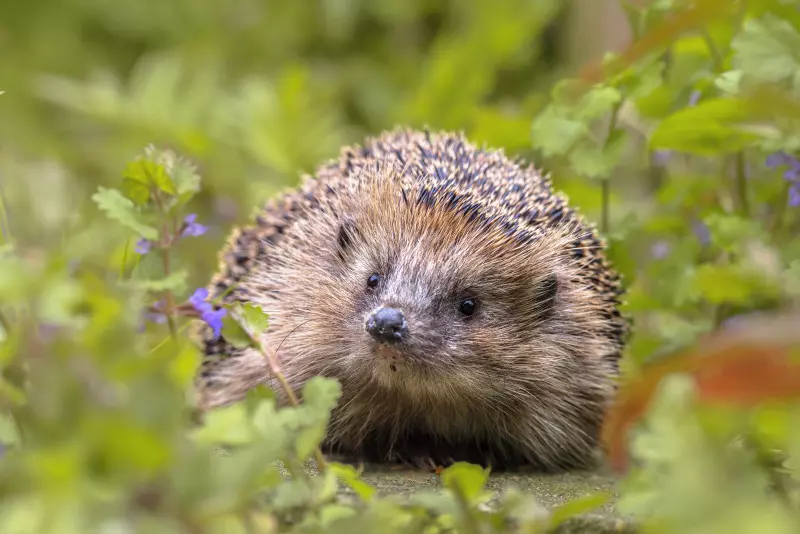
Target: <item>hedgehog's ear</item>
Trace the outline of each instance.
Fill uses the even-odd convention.
[[[538,281],[533,291],[534,307],[536,315],[539,320],[546,320],[552,315],[555,309],[556,300],[559,289],[559,281],[556,273],[552,273]]]
[[[356,238],[358,233],[355,221],[351,216],[344,216],[340,222],[337,238],[337,256],[340,260],[345,261],[353,243]]]

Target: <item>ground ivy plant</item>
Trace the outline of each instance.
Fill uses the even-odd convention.
[[[627,287],[625,311],[633,320],[633,336],[622,363],[623,380],[602,439],[612,465],[622,471],[618,507],[647,532],[794,533],[800,526],[796,473],[800,442],[800,376],[796,363],[800,260],[800,9],[790,0],[659,0],[623,3],[636,41],[632,46],[554,85],[548,102],[531,123],[531,143],[544,164],[574,176],[601,195],[599,225]],[[68,234],[60,245],[44,250],[18,242],[10,232],[8,206],[0,195],[0,529],[3,533],[142,532],[152,533],[389,532],[548,532],[608,501],[610,495],[592,494],[547,511],[532,496],[512,489],[497,495],[485,485],[491,471],[462,462],[431,476],[437,490],[406,497],[381,495],[363,480],[358,468],[324,459],[318,447],[340,392],[338,382],[317,376],[303,387],[300,403],[288,389],[289,405],[277,407],[273,389],[258,387],[241,403],[201,415],[194,408],[192,385],[201,358],[190,327],[203,322],[233,342],[260,350],[283,389],[280,366],[258,337],[270,320],[258,306],[213,302],[184,257],[184,249],[208,236],[209,226],[192,206],[204,189],[199,171],[173,150],[150,146],[128,164],[119,178],[93,192],[94,207],[127,238],[121,256],[110,252],[107,264],[84,260],[85,236]],[[633,183],[648,191],[634,202],[621,201],[620,189]]]

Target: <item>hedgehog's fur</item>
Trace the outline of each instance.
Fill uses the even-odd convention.
[[[627,335],[627,323],[617,310],[622,289],[619,279],[604,257],[600,237],[535,168],[509,159],[500,151],[478,149],[459,134],[397,129],[342,151],[338,160],[323,165],[303,186],[268,204],[252,226],[236,230],[221,255],[221,269],[210,285],[211,297],[255,303],[270,314],[270,325],[262,341],[277,354],[289,383],[298,393],[305,380],[318,374],[339,379],[343,393],[329,426],[324,449],[357,460],[445,465],[458,459],[501,468],[528,466],[544,470],[586,467],[593,460],[604,409],[615,388],[616,365]],[[262,382],[273,384],[263,356],[251,349],[236,349],[222,339],[213,340],[206,326],[201,333],[206,354],[198,384],[200,406],[207,409],[239,401],[250,388]],[[396,352],[381,352],[364,329],[366,315],[381,303],[403,309],[408,319],[411,339]],[[477,314],[467,318],[458,314],[458,299],[468,294],[480,300]],[[377,289],[368,289],[366,281],[374,271],[384,276]]]

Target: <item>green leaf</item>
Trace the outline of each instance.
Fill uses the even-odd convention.
[[[171,177],[164,166],[147,158],[142,158],[134,162],[128,164],[123,175],[124,180],[147,187],[149,192],[151,187],[170,195],[176,195],[177,191]]]
[[[376,492],[376,488],[361,480],[358,472],[354,466],[342,464],[334,462],[329,462],[326,467],[337,476],[340,480],[354,491],[362,500],[367,502],[372,500]]]
[[[209,444],[243,445],[251,442],[253,438],[252,426],[248,418],[245,406],[241,404],[235,404],[230,406],[215,409],[206,413],[203,425],[193,433],[193,437],[199,442]]]
[[[558,115],[552,106],[548,106],[533,122],[531,133],[533,146],[541,150],[545,157],[566,154],[572,147],[576,143],[588,133],[588,127],[582,122],[566,118]]]
[[[800,260],[794,260],[789,266],[784,274],[785,282],[785,287],[787,294],[798,299],[800,296]]]
[[[326,431],[324,420],[321,424],[311,425],[301,430],[295,439],[295,453],[300,460],[305,460],[311,456],[315,449],[319,446],[323,439]]]
[[[594,178],[607,177],[620,162],[627,138],[623,129],[618,129],[613,132],[605,149],[588,141],[579,143],[569,154],[569,161],[575,171],[587,177]]]
[[[183,197],[197,193],[200,189],[201,178],[196,172],[195,167],[188,162],[178,158],[175,162],[171,172],[172,180],[174,182],[177,194]]]
[[[158,240],[159,234],[156,229],[143,222],[142,217],[136,210],[133,202],[121,194],[118,190],[106,188],[100,186],[92,198],[98,205],[100,209],[106,212],[107,216],[117,221],[147,239],[153,241]]]
[[[325,529],[338,520],[355,516],[357,512],[351,507],[339,504],[328,504],[321,508],[319,512],[319,527]]]
[[[753,133],[744,131],[743,127],[748,118],[747,109],[743,102],[733,99],[710,99],[702,102],[695,106],[683,109],[662,121],[651,135],[649,143],[651,149],[664,149],[709,156],[740,150],[759,137]]]
[[[743,29],[733,40],[731,45],[735,53],[733,57],[733,64],[756,82],[765,83],[778,83],[792,80],[800,68],[800,35],[788,21],[780,19],[768,13],[762,19],[750,19],[744,22]]]
[[[698,267],[691,281],[691,285],[688,289],[713,304],[727,303],[744,305],[750,302],[755,296],[760,296],[773,289],[766,279],[758,274],[737,265],[719,265],[703,264]]]
[[[731,95],[739,94],[741,81],[743,73],[741,70],[731,70],[722,73],[717,78],[713,84],[722,91]]]
[[[7,446],[10,445],[15,445],[19,443],[19,435],[17,426],[12,418],[9,414],[0,414],[0,443]]]
[[[581,121],[586,122],[603,117],[613,109],[615,105],[621,101],[622,96],[619,90],[613,87],[605,86],[598,86],[588,91],[577,105],[572,111],[574,117]]]
[[[719,213],[713,213],[703,219],[704,223],[708,226],[711,234],[711,239],[713,243],[728,252],[738,251],[748,238],[752,238],[761,237],[761,228],[758,222],[753,221],[738,216]]]
[[[314,376],[305,383],[302,390],[303,403],[314,408],[327,411],[333,408],[341,395],[341,386],[337,380],[320,376]]]
[[[223,317],[222,322],[223,326],[221,332],[227,342],[231,343],[235,348],[255,347],[255,344],[239,322],[233,317],[230,312]]]
[[[313,493],[309,483],[303,478],[287,480],[276,488],[271,500],[271,504],[274,509],[280,511],[302,507],[309,504],[313,501]]]
[[[258,335],[262,333],[267,329],[269,322],[269,315],[260,307],[251,303],[243,303],[239,308],[242,323],[245,328],[254,335]]]
[[[489,475],[489,470],[481,467],[477,465],[464,462],[456,462],[449,467],[442,471],[440,476],[444,485],[449,488],[459,487],[468,501],[472,501],[481,493]]]
[[[555,508],[551,512],[548,529],[554,529],[565,521],[571,518],[595,509],[605,504],[611,499],[611,494],[599,492],[571,500],[566,503]]]
[[[252,418],[252,424],[262,437],[267,438],[274,447],[283,455],[288,436],[287,431],[287,423],[291,423],[301,411],[293,408],[282,408],[279,412],[275,407],[275,402],[271,400],[263,400],[256,408]]]

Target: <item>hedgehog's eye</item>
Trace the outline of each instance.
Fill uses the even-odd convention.
[[[374,289],[379,283],[381,279],[381,277],[378,273],[374,273],[369,276],[369,277],[367,281],[367,287],[371,289]]]
[[[464,298],[459,303],[459,312],[466,316],[470,316],[474,314],[477,308],[477,300],[474,298]]]

